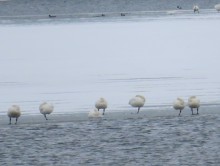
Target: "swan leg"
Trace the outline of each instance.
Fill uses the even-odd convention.
[[[15,124],[17,124],[18,117],[17,119],[16,117],[16,121]]]
[[[192,114],[193,115],[194,115],[193,112],[193,108],[191,108]]]
[[[199,109],[200,108],[197,108],[197,114],[200,114],[198,113]]]
[[[105,109],[103,109],[103,116],[105,113]]]
[[[179,117],[180,115],[182,110],[180,108]]]
[[[9,124],[11,124],[11,116],[9,119]]]
[[[48,120],[46,116],[46,114],[44,114],[45,119]]]
[[[138,107],[138,110],[137,115],[139,113],[140,107]]]

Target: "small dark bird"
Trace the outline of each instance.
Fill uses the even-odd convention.
[[[49,13],[49,18],[55,18],[57,16],[55,15],[50,15]]]
[[[125,13],[121,13],[121,16],[125,16]]]
[[[178,5],[177,7],[178,9],[182,9],[182,7]]]

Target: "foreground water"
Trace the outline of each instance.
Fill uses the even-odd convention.
[[[41,116],[28,116],[20,118],[17,125],[7,125],[8,119],[1,118],[0,137],[0,165],[59,165],[59,166],[66,165],[153,165],[157,166],[170,165],[218,165],[220,161],[219,157],[220,129],[220,119],[219,108],[215,107],[203,107],[200,112],[200,115],[190,115],[190,110],[186,109],[181,117],[176,116],[178,113],[171,110],[163,111],[141,111],[138,115],[133,112],[129,112],[107,113],[103,118],[93,119],[88,119],[87,114],[59,115],[51,115],[47,121]]]

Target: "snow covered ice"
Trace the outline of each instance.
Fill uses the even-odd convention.
[[[111,22],[101,22],[50,24],[18,25],[6,25],[0,27],[0,77],[0,89],[1,95],[0,108],[0,112],[4,114],[10,104],[19,104],[24,114],[39,114],[38,106],[41,102],[48,101],[54,104],[55,109],[54,113],[73,112],[79,112],[91,110],[97,98],[103,97],[107,99],[109,104],[108,111],[126,110],[130,109],[128,102],[131,97],[137,94],[144,95],[146,98],[145,108],[141,111],[147,110],[147,107],[171,107],[173,102],[177,97],[181,97],[186,101],[190,95],[194,95],[198,96],[203,104],[218,104],[220,99],[219,56],[219,48],[220,38],[218,37],[220,24],[218,17],[210,19],[192,16],[192,19],[165,19]]]

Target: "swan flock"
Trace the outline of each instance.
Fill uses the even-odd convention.
[[[88,117],[91,118],[100,118],[104,116],[105,114],[105,110],[107,109],[108,105],[107,101],[105,98],[101,97],[95,103],[95,108],[88,113]],[[145,101],[146,100],[144,96],[140,95],[136,95],[129,100],[128,104],[132,107],[137,108],[137,114],[139,113],[141,108],[144,107]],[[9,124],[11,124],[12,118],[15,118],[15,124],[17,124],[18,119],[21,115],[21,110],[19,106],[17,105],[12,105],[8,110],[7,114],[9,118]],[[47,120],[48,120],[47,115],[51,114],[53,112],[54,108],[53,104],[51,104],[47,102],[43,102],[39,107],[40,113],[43,114],[44,118]],[[199,114],[200,100],[195,96],[191,96],[188,100],[188,107],[191,109],[192,115],[195,115],[193,111],[195,108],[197,112],[196,114],[198,115]],[[186,105],[183,99],[178,97],[173,103],[173,107],[175,110],[179,110],[179,116],[180,116],[182,111],[185,107]],[[98,110],[102,110],[102,114],[100,111]]]

